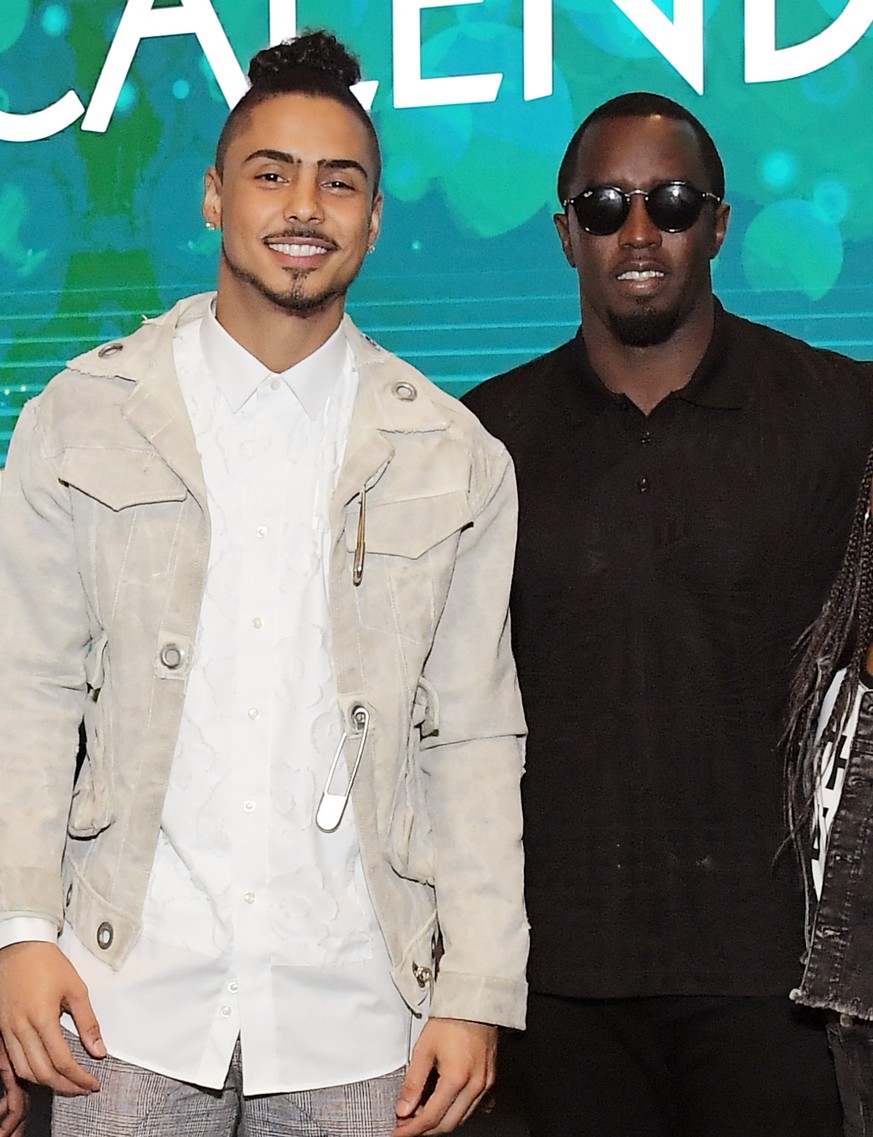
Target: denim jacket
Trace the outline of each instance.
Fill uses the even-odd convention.
[[[35,915],[70,923],[83,943],[113,967],[120,967],[138,935],[196,634],[210,539],[203,473],[174,368],[172,344],[176,327],[203,314],[210,297],[193,297],[118,343],[107,344],[74,360],[24,409],[11,446],[0,504],[0,780],[0,916]],[[510,647],[507,614],[516,522],[513,472],[507,454],[467,410],[346,323],[360,379],[347,446],[330,510],[332,541],[329,568],[332,645],[348,764],[365,745],[353,797],[362,863],[402,996],[416,1010],[432,992],[431,1014],[521,1027],[524,1020],[527,926],[523,908],[520,799],[524,724]],[[74,786],[78,727],[84,716],[88,755]],[[358,540],[362,495],[367,496],[364,544]],[[367,710],[370,724],[362,741],[359,706]],[[434,950],[438,937],[444,952],[435,978]]]
[[[807,929],[807,949],[802,983],[790,995],[795,1001],[813,1007],[824,1008],[873,1020],[873,691],[865,691],[861,697],[858,723],[851,749],[840,802],[830,830],[826,853],[822,891],[818,906],[811,909]]]

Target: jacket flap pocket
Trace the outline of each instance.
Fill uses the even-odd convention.
[[[458,490],[438,495],[374,503],[367,499],[364,537],[366,551],[416,559],[453,534],[471,524],[473,519],[466,495]],[[356,548],[358,503],[353,503],[347,512],[346,533],[346,546],[350,551]]]
[[[188,492],[183,482],[154,451],[145,449],[69,448],[64,454],[59,475],[63,482],[116,511],[135,505],[184,500]]]

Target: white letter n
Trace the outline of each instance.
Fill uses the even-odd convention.
[[[652,0],[614,0],[615,4],[634,24],[661,54],[690,85],[699,95],[704,93],[704,35],[703,0],[673,0],[674,20],[670,20]]]

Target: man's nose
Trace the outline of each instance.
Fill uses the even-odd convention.
[[[619,239],[621,244],[633,247],[648,247],[660,245],[663,237],[662,232],[650,217],[642,194],[636,194],[630,197],[630,207],[628,215],[619,233]]]
[[[290,182],[285,192],[285,199],[283,205],[283,210],[286,220],[296,220],[304,222],[309,222],[322,219],[323,212],[317,177],[302,173]]]

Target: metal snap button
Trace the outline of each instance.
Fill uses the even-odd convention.
[[[417,397],[417,389],[411,383],[405,382],[398,382],[393,387],[393,393],[395,397],[402,401],[414,401]]]
[[[184,661],[186,654],[184,649],[176,643],[170,643],[163,646],[160,653],[161,662],[169,669],[176,669],[180,667]]]
[[[104,921],[99,925],[96,937],[98,946],[103,950],[108,949],[112,944],[114,937],[114,929],[110,923]]]
[[[413,962],[412,965],[413,974],[419,987],[423,989],[431,983],[433,978],[431,969]]]
[[[99,358],[105,358],[113,355],[123,350],[123,345],[120,343],[110,343],[100,348],[98,352]]]
[[[854,1019],[852,1015],[845,1013],[841,1013],[839,1017],[839,1021],[841,1026],[846,1027],[850,1027],[854,1024]]]

